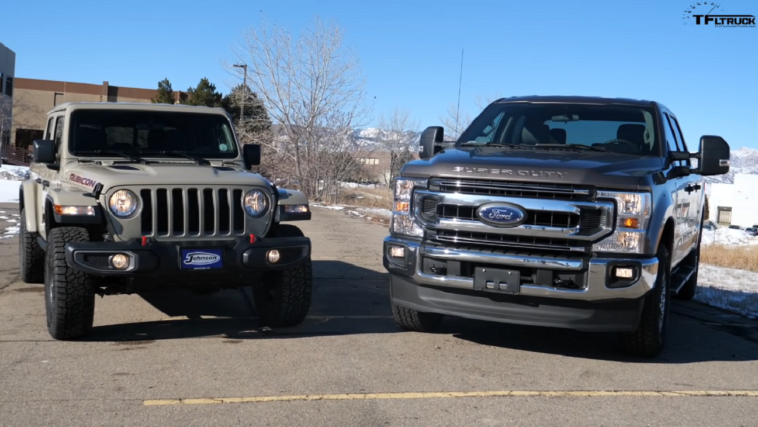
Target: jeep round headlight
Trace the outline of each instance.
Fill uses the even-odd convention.
[[[256,216],[260,215],[266,211],[268,204],[268,200],[266,196],[262,191],[258,190],[251,190],[244,195],[243,205],[247,213],[252,216]]]
[[[109,206],[111,211],[117,216],[122,218],[131,216],[138,208],[138,199],[136,194],[129,190],[119,190],[112,195],[109,200]]]

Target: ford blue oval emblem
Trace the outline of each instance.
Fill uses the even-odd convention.
[[[493,226],[504,227],[514,227],[520,225],[526,220],[527,214],[525,210],[517,205],[501,203],[497,203],[480,206],[477,210],[477,215],[483,222]]]

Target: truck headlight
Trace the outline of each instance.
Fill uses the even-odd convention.
[[[641,254],[643,250],[644,236],[646,232],[652,209],[650,193],[623,193],[604,191],[598,191],[598,198],[611,198],[616,202],[617,212],[617,223],[615,232],[593,246],[593,251],[602,252],[615,252]]]
[[[118,190],[109,198],[109,207],[112,213],[117,216],[123,218],[129,217],[137,210],[139,202],[137,195],[129,190]]]
[[[423,236],[423,230],[416,222],[413,217],[411,209],[411,201],[414,188],[426,188],[428,180],[415,178],[397,178],[394,191],[391,229],[394,233],[419,237]]]
[[[268,199],[262,191],[258,190],[251,190],[245,194],[244,198],[243,205],[247,213],[252,216],[256,216],[260,215],[265,212],[268,206]]]

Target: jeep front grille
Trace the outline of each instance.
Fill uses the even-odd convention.
[[[245,218],[246,214],[242,206],[243,189],[180,188],[160,188],[158,189],[141,189],[140,194],[143,205],[141,216],[141,228],[143,236],[166,237],[195,237],[245,235]]]

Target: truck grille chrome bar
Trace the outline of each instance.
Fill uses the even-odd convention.
[[[532,198],[577,201],[589,201],[594,200],[596,192],[593,187],[583,186],[528,183],[465,179],[430,179],[429,184],[430,191],[451,192],[463,194],[472,194],[502,196],[525,198]]]

